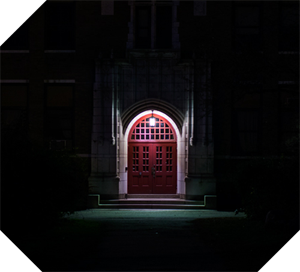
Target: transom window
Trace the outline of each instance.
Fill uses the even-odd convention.
[[[155,118],[155,125],[151,127],[150,124],[150,120],[151,114],[150,116],[144,117],[137,121],[131,130],[129,137],[129,141],[135,141],[133,142],[140,141],[175,141],[176,139],[173,127],[164,119],[158,116],[154,116]]]

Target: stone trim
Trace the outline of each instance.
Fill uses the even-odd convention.
[[[29,53],[29,50],[0,50],[0,53]]]
[[[74,53],[77,51],[75,50],[45,50],[44,53]]]
[[[19,79],[10,79],[4,80],[6,79],[0,79],[0,83],[3,84],[8,83],[12,84],[11,83],[17,84],[15,83],[20,84],[29,83],[29,80]]]
[[[44,83],[75,83],[75,79],[47,79],[49,80],[44,80]]]
[[[181,134],[184,121],[184,117],[182,113],[172,105],[168,103],[161,100],[155,99],[146,99],[136,103],[129,108],[122,114],[121,119],[123,126],[123,132],[125,132],[131,120],[140,113],[147,110],[155,110],[160,111],[168,115],[176,124]]]

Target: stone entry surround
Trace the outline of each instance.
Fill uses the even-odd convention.
[[[213,171],[212,115],[207,104],[209,93],[206,87],[209,81],[210,67],[208,62],[201,60],[181,61],[179,51],[133,50],[128,52],[127,60],[105,59],[99,57],[96,61],[93,108],[92,155],[92,170],[89,180],[90,194],[100,195],[102,199],[125,198],[127,193],[128,139],[128,132],[136,120],[146,114],[155,113],[167,119],[175,129],[178,143],[177,148],[177,193],[181,198],[203,200],[205,195],[216,195],[216,186]],[[199,97],[204,98],[206,103],[199,102]]]

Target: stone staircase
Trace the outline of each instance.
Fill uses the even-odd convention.
[[[147,195],[132,195],[128,194],[125,199],[121,199],[101,200],[99,195],[98,198],[98,203],[97,208],[123,209],[216,209],[215,204],[216,196],[213,195],[209,196],[204,196],[204,201],[200,201],[192,200],[181,199],[179,195],[155,194]]]

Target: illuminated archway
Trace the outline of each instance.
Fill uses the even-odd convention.
[[[122,129],[120,129],[120,146],[119,159],[120,165],[119,178],[120,176],[119,193],[120,195],[124,195],[128,193],[128,140],[129,134],[134,124],[141,118],[150,114],[152,114],[152,110],[146,110],[141,112],[131,119],[125,129],[124,134]],[[177,169],[176,194],[185,195],[185,186],[184,181],[186,169],[185,168],[185,139],[183,135],[185,135],[185,126],[179,128],[172,118],[165,113],[157,110],[153,110],[153,114],[161,117],[167,120],[173,128],[176,135],[177,141]]]
[[[171,123],[160,115],[152,113],[144,116],[137,120],[130,130],[128,141],[128,194],[176,194],[177,190],[177,139],[175,131]]]

